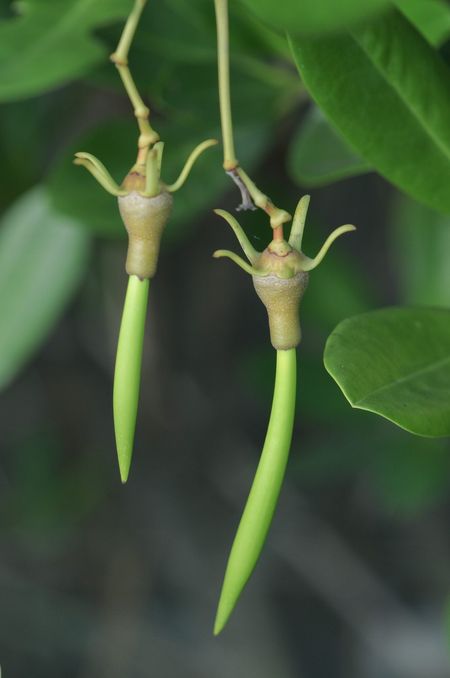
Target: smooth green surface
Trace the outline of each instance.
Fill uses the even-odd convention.
[[[288,167],[291,177],[302,186],[306,188],[322,186],[338,180],[361,174],[370,171],[370,166],[357,154],[353,150],[341,136],[327,121],[318,107],[312,106],[307,113],[289,147],[288,156]]]
[[[432,45],[441,45],[450,36],[450,6],[447,0],[394,0],[396,5],[415,26],[427,39]]]
[[[343,0],[338,1],[334,0],[284,0],[280,2],[276,0],[245,0],[245,4],[254,11],[257,16],[277,28],[300,34],[320,34],[326,32],[338,30],[345,30],[348,26],[371,18],[378,12],[389,6],[388,0]]]
[[[379,414],[406,430],[419,435],[437,437],[450,435],[450,310],[433,308],[397,308],[393,307],[367,313],[347,319],[340,323],[327,340],[324,357],[325,367],[338,384],[352,406]]]
[[[450,113],[450,70],[429,44],[399,12],[393,11],[363,28],[356,30],[351,34],[318,39],[291,39],[291,48],[304,83],[320,107],[356,151],[370,164],[390,181],[420,201],[439,211],[450,213],[450,126],[448,122]]]
[[[132,458],[140,385],[143,343],[149,286],[149,280],[141,280],[132,274],[129,279],[123,312],[120,330],[116,357],[113,394],[113,404],[115,435],[120,473],[122,482],[127,482]]]
[[[395,267],[402,301],[408,304],[450,307],[450,265],[449,261],[450,245],[450,216],[440,214],[404,196],[397,194],[392,205],[388,233],[392,250],[391,260],[395,262]]]
[[[72,0],[68,2],[56,2],[52,0],[29,0],[20,4],[21,16],[3,21],[0,25],[0,102],[31,96],[43,90],[54,87],[69,80],[83,75],[96,64],[107,58],[107,51],[100,41],[92,35],[93,29],[124,17],[130,9],[130,0]]]
[[[262,549],[273,517],[284,476],[290,448],[294,421],[296,392],[296,349],[291,349],[286,351],[277,351],[277,360],[274,393],[271,414],[263,450],[253,483],[232,547],[227,565],[216,616],[214,631],[216,635],[221,632],[236,604],[240,595],[256,564]]]
[[[5,388],[39,348],[55,325],[84,276],[88,262],[90,239],[87,233],[78,227],[77,222],[59,213],[52,206],[44,187],[37,187],[20,197],[4,215],[0,223],[0,388]]]

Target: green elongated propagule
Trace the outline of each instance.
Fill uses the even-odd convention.
[[[267,432],[260,460],[246,505],[230,552],[215,621],[214,632],[216,636],[223,629],[239,597],[255,566],[267,535],[276,506],[281,487],[290,450],[295,411],[296,393],[296,349],[278,350],[276,354],[276,375],[272,408]]]
[[[216,635],[222,630],[254,568],[261,552],[273,517],[286,468],[291,442],[294,419],[296,392],[296,348],[302,339],[299,317],[300,303],[308,284],[309,272],[319,265],[334,240],[342,234],[356,229],[353,225],[344,225],[334,230],[326,240],[316,257],[311,258],[304,254],[301,249],[304,228],[309,202],[309,196],[304,196],[299,202],[294,217],[289,241],[284,240],[278,226],[275,231],[273,240],[263,252],[259,253],[254,249],[240,225],[232,215],[222,210],[215,211],[230,224],[250,263],[248,263],[235,254],[226,250],[219,250],[214,253],[215,258],[225,257],[230,258],[246,272],[252,276],[254,287],[267,312],[272,346],[276,349],[276,370],[273,403],[265,443],[252,487],[233,543],[226,570],[218,607],[214,631]]]
[[[136,275],[131,275],[129,279],[118,342],[116,358],[113,394],[113,407],[115,427],[116,442],[121,479],[124,483],[127,479],[133,447],[140,386],[142,354],[149,286],[149,279],[141,280]]]
[[[214,634],[219,634],[227,622],[260,556],[276,507],[288,459],[293,430],[296,395],[296,348],[302,339],[299,316],[300,303],[308,284],[309,272],[319,265],[334,240],[342,234],[356,229],[353,225],[344,225],[334,230],[326,240],[316,257],[310,258],[304,254],[301,248],[310,196],[303,196],[297,205],[289,239],[284,240],[283,225],[292,218],[289,213],[275,206],[269,198],[261,192],[240,166],[235,152],[232,123],[229,73],[228,0],[215,0],[217,31],[219,95],[224,155],[223,167],[241,191],[242,203],[239,209],[261,209],[269,216],[274,238],[263,252],[256,251],[238,222],[231,214],[222,210],[215,210],[232,228],[249,262],[228,250],[218,250],[212,256],[229,258],[251,275],[256,293],[266,308],[272,345],[276,351],[276,369],[274,393],[271,414],[263,449],[251,490],[240,521],[227,564],[216,615]]]
[[[88,153],[77,152],[74,163],[85,167],[106,191],[118,198],[119,210],[128,235],[128,248],[126,266],[129,279],[118,342],[113,393],[113,408],[116,442],[120,474],[123,483],[127,481],[131,463],[138,406],[144,333],[149,286],[149,282],[156,273],[161,239],[172,208],[172,194],[184,184],[195,161],[204,150],[218,142],[212,138],[199,144],[188,157],[178,178],[173,184],[165,184],[161,179],[161,169],[164,144],[149,122],[150,111],[140,96],[128,67],[128,53],[138,25],[146,0],[136,0],[127,20],[117,48],[110,58],[117,68],[125,89],[133,107],[139,130],[137,159],[120,186],[116,183],[100,160]]]

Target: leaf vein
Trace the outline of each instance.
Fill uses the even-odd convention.
[[[354,402],[355,407],[365,403],[374,396],[384,391],[389,390],[402,383],[404,383],[412,380],[419,376],[435,370],[450,362],[450,355],[441,360],[427,365],[404,376],[382,385],[364,397]]]

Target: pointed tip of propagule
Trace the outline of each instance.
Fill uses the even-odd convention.
[[[126,484],[128,480],[130,470],[131,460],[129,461],[124,461],[119,459],[119,468],[120,476],[122,484]]]
[[[220,634],[224,627],[226,622],[220,619],[216,618],[214,625],[213,634],[216,637]]]
[[[232,604],[221,595],[218,606],[215,619],[213,632],[214,636],[218,636],[223,630],[226,625],[233,610],[235,605],[234,603]]]

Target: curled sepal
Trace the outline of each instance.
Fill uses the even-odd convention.
[[[188,178],[194,164],[198,158],[204,151],[212,146],[217,145],[218,141],[215,139],[208,139],[196,146],[188,157],[183,168],[175,182],[171,184],[165,185],[165,190],[171,193],[180,189]]]
[[[342,234],[356,230],[356,227],[352,225],[344,225],[335,229],[328,237],[316,257],[310,258],[303,254],[302,257],[302,262],[301,266],[303,271],[310,271],[317,267],[321,263],[333,242]]]
[[[266,308],[268,316],[271,342],[276,350],[288,350],[297,346],[301,338],[299,314],[300,304],[308,283],[308,272],[320,264],[334,240],[342,234],[356,229],[351,225],[341,226],[331,233],[315,258],[310,258],[301,251],[304,228],[310,199],[307,194],[299,201],[294,217],[289,242],[276,236],[260,254],[252,246],[242,228],[233,216],[222,210],[215,210],[216,214],[224,218],[232,228],[251,265],[248,264],[237,255],[225,250],[216,251],[214,257],[229,257],[245,271],[251,274],[256,292]]]
[[[294,216],[289,241],[292,248],[300,252],[301,250],[303,235],[306,219],[310,201],[310,195],[305,195],[300,200],[298,204]]]
[[[295,410],[296,390],[296,352],[294,348],[287,351],[277,351],[275,386],[271,414],[263,450],[253,483],[232,547],[227,565],[219,601],[214,628],[215,636],[221,632],[228,620],[256,564],[262,549],[273,517],[285,472],[291,443]]]
[[[238,255],[228,250],[218,250],[213,253],[213,258],[228,258],[230,259],[246,272],[253,276],[256,275],[264,275],[264,271],[257,269],[250,265]]]
[[[115,366],[113,396],[113,407],[115,436],[121,480],[124,484],[128,478],[132,458],[139,394],[143,343],[149,284],[149,280],[141,280],[132,274],[129,279],[123,312],[119,336]]]
[[[84,152],[76,152],[75,157],[74,164],[85,167],[107,192],[117,197],[120,196],[126,195],[126,190],[120,188],[101,161],[91,154]]]
[[[246,234],[234,216],[224,210],[217,209],[213,211],[219,216],[226,220],[233,230],[241,246],[249,261],[253,264],[259,256],[259,252],[252,246]]]

